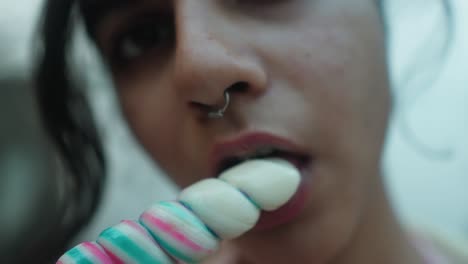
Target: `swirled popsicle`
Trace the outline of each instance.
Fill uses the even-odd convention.
[[[261,210],[274,211],[288,202],[297,191],[300,181],[300,174],[294,166],[286,161],[278,159],[265,159],[263,160],[248,160],[223,172],[218,178],[211,178],[202,180],[184,189],[179,196],[179,201],[169,202],[158,202],[143,213],[139,218],[139,222],[125,221],[115,227],[106,230],[102,233],[97,242],[92,244],[99,250],[90,255],[88,250],[84,250],[82,244],[66,253],[57,263],[64,264],[87,264],[130,263],[140,264],[151,263],[161,264],[172,263],[177,260],[187,263],[198,263],[212,254],[217,250],[220,240],[236,238],[247,232],[255,226],[259,218]],[[84,252],[77,258],[70,258],[73,252]],[[92,254],[99,253],[99,258]]]

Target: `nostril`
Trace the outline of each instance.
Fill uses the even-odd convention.
[[[214,111],[221,109],[224,105],[217,105],[213,104],[213,105],[201,102],[195,101],[190,101],[190,106],[204,113]],[[239,94],[248,92],[249,88],[249,84],[246,82],[237,82],[225,89],[231,96],[237,93]],[[223,102],[224,104],[227,102]]]
[[[234,93],[243,93],[247,92],[249,88],[249,84],[246,82],[237,82],[227,88],[227,92],[228,90],[231,94]]]

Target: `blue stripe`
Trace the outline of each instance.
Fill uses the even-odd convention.
[[[77,247],[75,247],[67,252],[66,254],[76,261],[77,264],[93,264],[93,262],[84,254],[83,254],[82,250]]]
[[[101,233],[100,238],[106,240],[116,246],[130,256],[135,261],[140,264],[167,264],[164,260],[159,259],[155,259],[152,255],[149,254],[137,244],[131,240],[124,234],[120,231],[114,228],[109,228]]]

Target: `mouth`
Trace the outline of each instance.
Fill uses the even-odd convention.
[[[298,217],[304,210],[307,201],[311,191],[311,182],[313,167],[313,159],[307,152],[296,144],[287,139],[266,133],[247,133],[234,138],[227,140],[215,145],[212,158],[212,171],[214,175],[218,175],[222,172],[247,160],[251,159],[278,158],[286,160],[295,166],[301,172],[301,181],[295,195],[284,205],[278,209],[270,212],[262,211],[259,221],[253,231],[265,231],[283,225],[292,221]]]
[[[307,163],[307,158],[304,156],[295,153],[291,153],[271,146],[265,146],[259,148],[252,152],[245,155],[236,156],[228,157],[221,161],[217,167],[216,174],[218,175],[224,171],[233,167],[248,160],[259,159],[277,158],[287,160],[294,165],[300,169],[302,167]]]
[[[255,159],[277,158],[286,160],[301,170],[309,163],[310,158],[305,151],[289,140],[266,133],[248,133],[232,139],[216,144],[213,152],[212,159],[211,170],[214,175],[218,175],[224,171],[241,163],[248,160]]]

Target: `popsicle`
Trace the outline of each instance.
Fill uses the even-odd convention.
[[[89,244],[81,244],[67,252],[57,263],[64,264],[107,264],[111,263],[160,264],[176,263],[177,260],[186,263],[199,263],[216,251],[221,240],[235,239],[253,228],[259,219],[261,210],[273,211],[287,203],[296,192],[300,183],[300,173],[294,166],[285,160],[277,159],[263,159],[261,160],[248,160],[221,173],[218,178],[210,178],[202,180],[182,190],[179,196],[179,201],[159,202],[152,206],[139,217],[139,222],[125,221],[102,232],[96,243],[91,244],[97,250],[88,250]],[[79,257],[70,257],[78,254],[75,252],[82,252]]]

